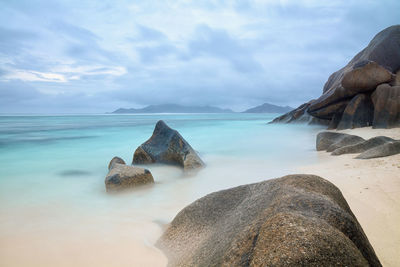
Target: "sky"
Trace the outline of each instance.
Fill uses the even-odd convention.
[[[112,111],[118,108],[138,108],[154,104],[172,103],[184,105],[211,105],[240,111],[266,102],[279,105],[288,105],[295,107],[320,95],[323,86],[330,74],[347,64],[356,53],[363,49],[378,32],[389,26],[400,23],[400,0],[383,0],[379,1],[361,0],[330,1],[310,0],[231,0],[190,1],[186,0],[143,1],[111,0],[96,1],[78,0],[0,0],[0,113],[100,113]]]

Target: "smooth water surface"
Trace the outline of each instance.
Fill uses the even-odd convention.
[[[277,177],[292,173],[297,166],[315,161],[315,135],[321,128],[302,125],[266,124],[278,114],[164,114],[136,115],[79,115],[57,116],[0,116],[0,266],[150,266],[165,265],[167,259],[154,246],[164,227],[186,205],[210,192],[235,186]],[[162,165],[146,165],[153,174],[156,184],[116,195],[106,194],[104,183],[108,164],[113,156],[120,156],[129,164],[132,160],[133,151],[151,136],[155,124],[160,118],[183,136],[199,154],[207,166],[195,175],[185,176],[180,168]]]

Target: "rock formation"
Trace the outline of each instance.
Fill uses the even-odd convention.
[[[363,139],[363,138],[353,135],[346,134],[333,132],[329,132],[325,131],[327,132],[322,132],[317,135],[316,142],[316,149],[317,151],[326,150],[329,152],[331,152],[338,148],[348,145],[353,145],[356,143],[360,143],[366,140]]]
[[[126,164],[124,160],[122,158],[115,156],[110,162],[108,166],[108,169],[110,170],[114,167],[114,163],[115,165],[116,163],[125,165]]]
[[[209,194],[186,207],[177,215],[159,241],[157,245],[165,251],[169,259],[169,266],[381,266],[379,261],[365,234],[341,193],[333,184],[317,176],[309,175],[290,175],[281,178],[238,187]]]
[[[384,157],[393,155],[398,154],[400,153],[400,141],[390,141],[380,145],[372,148],[365,151],[355,158],[360,159],[369,159],[373,158]]]
[[[388,137],[382,136],[377,136],[379,137],[374,137],[369,139],[364,142],[353,144],[348,145],[340,147],[334,150],[331,154],[334,155],[350,154],[355,153],[361,153],[378,146],[382,145],[386,143],[396,141],[393,139]]]
[[[124,161],[121,158],[115,157],[109,162],[109,171],[105,179],[106,192],[114,192],[136,187],[145,184],[154,183],[153,177],[149,170],[137,167],[125,165]]]
[[[203,162],[194,150],[178,132],[168,127],[166,123],[161,120],[156,124],[153,134],[150,139],[137,148],[134,154],[132,164],[166,163],[169,164],[178,165],[184,168],[184,170],[192,170],[204,166]]]
[[[389,128],[393,127],[400,126],[400,86],[391,86],[388,84],[383,84],[379,86],[372,95],[372,100],[375,106],[373,118],[373,124],[375,128]]]
[[[310,117],[319,119],[314,121],[321,122],[326,125],[331,129],[337,128],[342,129],[370,126],[371,125],[376,128],[400,127],[400,88],[399,84],[400,60],[400,25],[396,25],[383,30],[374,37],[367,47],[357,54],[345,67],[334,73],[330,76],[323,89],[323,93],[319,98],[301,106],[294,110],[280,117],[276,118],[273,122],[297,122],[312,121]]]
[[[316,148],[318,151],[325,150],[333,155],[338,155],[356,153],[362,153],[355,158],[360,159],[367,159],[371,158],[384,157],[394,155],[400,153],[400,140],[395,140],[391,138],[383,136],[374,137],[366,140],[358,136],[346,134],[342,133],[330,132],[325,131],[318,134],[316,140]]]

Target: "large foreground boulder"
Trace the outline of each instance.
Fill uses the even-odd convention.
[[[400,80],[398,74],[400,71],[400,25],[395,25],[387,28],[377,34],[366,47],[353,58],[347,65],[330,76],[323,89],[323,93],[319,98],[308,103],[306,109],[303,109],[302,117],[306,117],[310,115],[314,118],[322,120],[324,125],[326,120],[330,121],[329,128],[332,129],[337,127],[343,129],[368,126],[372,124],[375,127],[381,128],[396,127],[400,126],[400,122],[399,98],[398,89],[387,90],[379,93],[377,104],[373,105],[368,97],[380,86],[386,83],[390,84],[393,88],[397,87]],[[290,112],[273,121],[274,122],[282,122],[282,117],[284,122],[298,121],[294,116],[295,112]],[[372,115],[376,111],[372,120]]]
[[[175,218],[158,242],[158,246],[164,250],[169,259],[169,266],[382,266],[360,225],[339,190],[331,183],[317,176],[309,175],[291,175],[280,178],[234,188],[210,194],[196,201],[182,210]]]
[[[109,165],[109,171],[105,179],[106,192],[114,192],[134,188],[142,185],[154,183],[154,179],[150,171],[146,169],[132,166],[128,166],[124,164],[119,163],[121,159],[115,156],[111,161]]]
[[[132,164],[166,163],[169,164],[178,165],[184,168],[184,170],[192,170],[204,166],[204,163],[193,149],[187,142],[177,131],[170,128],[164,121],[160,120],[156,125],[153,134],[150,139],[137,148],[134,154]]]

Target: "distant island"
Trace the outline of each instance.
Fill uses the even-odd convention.
[[[150,105],[146,107],[138,109],[132,108],[127,109],[123,108],[118,109],[112,112],[114,114],[121,114],[144,113],[233,113],[232,109],[222,109],[217,107],[209,106],[184,106],[176,104],[163,104],[161,105]]]
[[[162,104],[160,105],[150,105],[146,107],[137,109],[133,108],[120,108],[110,113],[113,114],[124,114],[147,113],[235,113],[230,109],[223,109],[218,107],[210,106],[186,106],[175,104]],[[248,109],[240,113],[285,113],[294,109],[288,106],[283,107],[267,103]]]
[[[292,110],[293,110],[293,108],[288,106],[282,107],[284,106],[279,106],[267,103],[264,103],[264,104],[257,106],[253,108],[248,109],[242,112],[243,113],[286,113]]]

